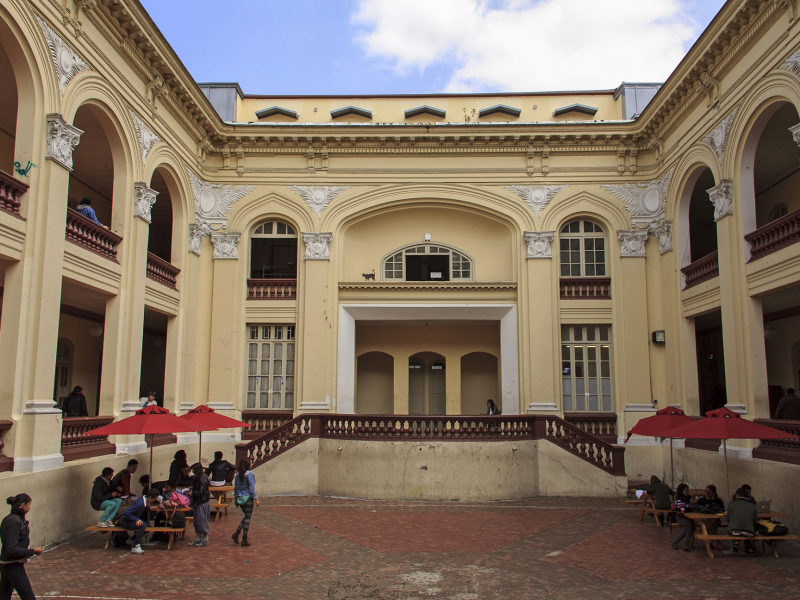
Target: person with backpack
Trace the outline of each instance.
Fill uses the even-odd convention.
[[[155,500],[160,496],[157,488],[153,488],[139,498],[126,509],[121,518],[121,526],[125,529],[131,531],[135,531],[134,541],[131,553],[135,555],[140,555],[144,553],[141,547],[141,541],[147,527],[146,515],[149,510],[149,501]]]
[[[206,477],[202,465],[198,463],[192,466],[193,476],[192,494],[193,510],[194,517],[193,521],[196,534],[196,538],[194,542],[188,543],[188,546],[199,547],[208,545],[210,505],[209,481]]]
[[[236,504],[241,508],[244,514],[243,518],[236,531],[232,536],[234,543],[239,544],[239,535],[243,534],[240,546],[244,547],[252,545],[248,541],[248,534],[254,501],[256,506],[260,506],[256,491],[254,474],[250,471],[252,463],[250,459],[246,457],[241,459],[238,466],[237,474],[234,478],[234,492]]]
[[[29,561],[31,556],[43,554],[44,548],[29,548],[30,540],[29,522],[25,518],[31,507],[32,498],[25,493],[7,498],[7,504],[11,505],[10,514],[5,517],[0,524],[0,541],[2,545],[0,552],[0,600],[10,600],[15,590],[21,600],[36,600],[25,569],[25,563]]]
[[[692,512],[693,506],[689,492],[689,486],[682,482],[677,488],[674,502],[672,504],[672,510],[679,513],[678,525],[683,527],[683,529],[672,542],[672,548],[677,550],[681,541],[685,539],[684,551],[689,552],[691,549],[690,543],[694,532],[694,522],[684,516],[686,512]]]

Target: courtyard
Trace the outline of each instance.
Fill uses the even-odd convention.
[[[165,544],[147,547],[144,555],[136,556],[120,548],[103,549],[105,536],[91,533],[52,548],[31,562],[27,570],[37,597],[78,599],[91,598],[250,600],[276,598],[351,600],[396,600],[418,598],[473,600],[496,599],[606,599],[643,600],[681,598],[725,600],[799,598],[800,548],[791,540],[779,546],[779,560],[768,554],[753,558],[727,552],[710,559],[698,541],[692,553],[671,550],[669,528],[661,529],[619,499],[581,498],[536,498],[520,501],[481,503],[378,502],[316,496],[274,496],[261,498],[261,507],[254,511],[250,531],[251,548],[236,547],[229,538],[242,514],[236,509],[211,524],[210,546],[192,549],[181,539],[168,551]],[[188,542],[195,534],[187,529]]]

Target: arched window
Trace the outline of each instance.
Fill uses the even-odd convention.
[[[575,220],[563,226],[560,235],[560,277],[607,277],[606,258],[606,238],[603,228],[592,221],[584,220]]]
[[[57,351],[53,393],[53,400],[57,403],[59,407],[63,406],[63,401],[71,392],[71,383],[73,356],[74,345],[71,341],[65,338],[60,338],[57,342]]]
[[[383,280],[396,281],[472,281],[474,277],[474,269],[473,260],[460,250],[442,245],[425,243],[412,245],[395,251],[383,259],[382,270]]]
[[[251,236],[250,271],[250,279],[295,279],[297,275],[297,235],[293,227],[283,222],[272,220],[257,225]]]
[[[771,222],[776,220],[788,214],[788,206],[785,202],[780,202],[771,209],[768,217],[768,221]]]

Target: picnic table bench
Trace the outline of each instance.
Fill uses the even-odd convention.
[[[652,497],[647,494],[643,494],[640,500],[642,503],[640,507],[641,511],[640,516],[640,520],[643,520],[645,512],[654,515],[656,522],[659,527],[663,527],[664,516],[670,513],[672,509],[656,509],[654,506]],[[671,522],[670,527],[671,529]]]
[[[171,549],[175,535],[185,533],[185,528],[159,527],[147,526],[146,532],[163,532],[168,534],[169,539],[167,549]],[[86,528],[87,531],[93,531],[104,532],[108,534],[106,540],[105,549],[108,549],[110,544],[113,532],[127,532],[129,533],[133,530],[128,530],[120,526],[105,527],[91,526]]]
[[[711,542],[720,540],[737,541],[763,541],[768,543],[772,550],[774,557],[778,559],[777,543],[786,540],[798,540],[798,535],[768,536],[763,536],[757,535],[753,537],[742,537],[732,536],[725,534],[720,535],[718,534],[713,535],[707,534],[698,534],[693,537],[704,542],[705,542],[708,554],[711,558],[714,558],[713,550]]]
[[[233,501],[228,499],[227,492],[231,492],[235,489],[233,485],[227,485],[225,486],[210,486],[209,491],[212,495],[216,494],[216,498],[217,502],[210,505],[210,508],[215,510],[215,522],[218,520],[223,510],[226,517],[228,514],[228,508]]]

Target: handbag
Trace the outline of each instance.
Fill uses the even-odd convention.
[[[236,501],[237,505],[241,506],[245,504],[250,498],[250,496],[248,495],[244,495],[236,497]]]

